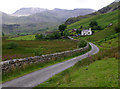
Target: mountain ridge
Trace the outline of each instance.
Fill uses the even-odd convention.
[[[49,12],[53,12],[57,11],[58,12],[59,10],[59,14],[61,12],[69,12],[69,13],[73,11],[79,11],[80,14],[81,15],[83,15],[94,12],[95,10],[87,8],[76,8],[72,10],[65,9],[55,8],[51,10],[43,8],[20,8],[20,9],[16,11],[12,14],[10,15],[15,16],[29,16],[37,13],[46,12],[46,11]],[[82,11],[85,10],[84,13],[86,14],[84,14],[80,13],[80,11]],[[85,12],[86,10],[89,12]]]
[[[37,13],[45,11],[49,10],[48,9],[42,8],[36,8],[30,7],[32,8],[21,8],[13,13],[13,14],[10,15],[15,16],[27,16]]]
[[[120,5],[120,1],[118,2],[113,2],[109,5],[102,8],[97,11],[84,16],[73,17],[66,20],[65,23],[67,25],[69,25],[76,22],[81,20],[85,18],[89,18],[89,17],[98,15],[111,12],[117,10],[118,9]]]
[[[2,16],[3,32],[6,34],[17,34],[21,33],[32,34],[38,31],[38,32],[52,30],[50,31],[58,29],[57,27],[61,24],[65,22],[63,21],[67,21],[65,20],[71,17],[74,17],[78,15],[82,15],[90,13],[94,11],[95,10],[89,9],[84,10],[86,9],[81,10],[83,9],[78,10],[80,9],[71,10],[59,9],[58,8],[51,10],[41,9],[43,10],[39,12],[41,13],[38,13],[40,9],[37,8],[37,11],[34,11],[35,8],[31,8],[29,12],[30,13],[25,14],[25,13],[19,15],[22,15],[22,16],[13,16],[9,15],[5,13],[4,12]],[[28,16],[23,16],[28,14],[32,14]],[[16,28],[16,24],[18,25]],[[30,11],[34,10],[33,11],[33,12]],[[27,10],[29,10],[28,8]]]

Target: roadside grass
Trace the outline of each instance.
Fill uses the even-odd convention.
[[[16,40],[7,40],[4,38],[3,37],[2,44],[2,59],[3,61],[11,59],[15,59],[28,57],[35,56],[34,51],[39,48],[42,47],[43,49],[42,48],[43,53],[41,54],[49,54],[59,52],[70,50],[77,49],[77,42],[69,40],[65,39],[67,40],[45,40],[47,41],[41,40],[31,40],[33,41],[27,40],[26,41],[20,40],[22,41],[18,40],[20,41]],[[11,44],[11,42],[19,45],[18,46],[18,47],[12,49],[8,49],[7,46],[10,42]]]
[[[38,89],[40,87],[118,87],[118,60],[114,58],[104,58],[106,59],[98,60],[95,62],[89,65],[83,66],[85,67],[80,67],[81,63],[79,62],[73,67],[66,70],[61,73],[58,74],[51,78],[45,82],[41,84],[34,88],[34,89]]]
[[[118,49],[118,44],[116,44],[117,38],[116,39],[112,39],[110,40],[115,40],[114,43],[112,43],[110,48],[108,48],[100,47],[100,52],[95,55],[89,57],[82,60],[78,62],[72,67],[54,76],[48,80],[35,87],[35,89],[39,88],[40,87],[118,87],[118,60],[119,56]],[[101,43],[101,45],[106,44],[107,46],[107,43]],[[113,46],[114,45],[116,46]]]
[[[5,74],[2,74],[2,83],[9,81],[22,76],[30,73],[41,69],[49,66],[57,63],[65,61],[70,59],[81,55],[86,53],[87,52],[91,50],[91,46],[88,47],[90,48],[86,49],[88,50],[82,51],[79,53],[75,54],[71,56],[60,59],[52,60],[40,63],[34,64],[25,65],[22,67],[18,69],[12,69],[14,70],[10,72]]]

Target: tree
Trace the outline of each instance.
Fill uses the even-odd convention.
[[[99,24],[95,21],[91,21],[89,25],[89,27],[99,26],[97,25]]]
[[[35,35],[35,37],[38,41],[39,40],[44,38],[44,35],[42,34],[39,34]]]
[[[101,30],[103,29],[99,26],[94,26],[90,29],[95,30]]]
[[[61,33],[61,36],[63,36],[63,31],[68,27],[64,24],[63,24],[59,26],[59,29]]]
[[[47,39],[59,39],[61,37],[60,33],[56,32],[55,32],[51,34],[49,34],[44,38]]]
[[[78,35],[80,32],[80,30],[77,29],[76,32]]]
[[[63,33],[65,37],[66,35],[66,37],[70,35],[69,31],[67,30],[66,29]]]
[[[81,48],[86,46],[87,44],[88,43],[84,40],[80,40],[77,45],[78,45],[78,48]]]
[[[2,31],[2,36],[4,36],[4,33]]]
[[[117,34],[118,33],[120,32],[120,26],[118,25],[119,26],[115,26],[114,28]]]
[[[57,32],[53,33],[55,38],[55,39],[59,39],[61,37],[60,33]]]
[[[89,25],[89,28],[90,26],[92,30],[102,30],[102,29],[98,24],[96,21],[91,21]]]
[[[81,25],[80,29],[82,29],[84,27]]]

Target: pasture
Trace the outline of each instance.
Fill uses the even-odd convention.
[[[60,40],[6,40],[6,38],[3,38],[2,43],[2,59],[3,61],[11,59],[23,58],[28,57],[35,56],[35,53],[37,49],[38,51],[41,50],[42,52],[42,54],[49,54],[59,52],[70,50],[78,48],[77,47],[77,42],[74,42],[70,40],[66,39],[62,40],[64,39]],[[9,43],[17,44],[17,47],[9,48],[8,46],[11,44]]]

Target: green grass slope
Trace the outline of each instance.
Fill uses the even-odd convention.
[[[12,38],[8,38],[8,40],[35,40],[35,35],[27,35],[25,36],[21,36]]]
[[[93,20],[97,21],[98,23],[98,25],[102,26],[100,27],[105,27],[109,25],[110,23],[114,23],[113,24],[118,22],[118,10],[108,13],[102,14],[95,16],[94,16],[87,18],[81,20],[70,25],[68,25],[68,29],[79,28],[80,28],[81,24],[83,27],[88,27],[90,22]]]
[[[111,39],[114,38],[118,37],[118,34],[120,33],[116,33],[115,28],[118,24],[116,22],[113,26],[105,28],[104,30],[100,30],[94,33],[94,35],[87,36],[81,37],[75,37],[75,39],[83,39],[94,43],[102,41],[105,41],[106,39],[106,41]]]
[[[73,72],[72,68],[65,71],[53,77],[47,81],[43,83],[36,87],[118,87],[118,79],[117,81],[118,75],[118,60],[117,60],[114,58],[109,58],[111,59],[106,59],[94,62],[95,63],[88,65],[90,66],[87,66],[80,68],[75,72]],[[71,69],[72,73],[70,71]],[[69,73],[66,73],[67,72]]]

